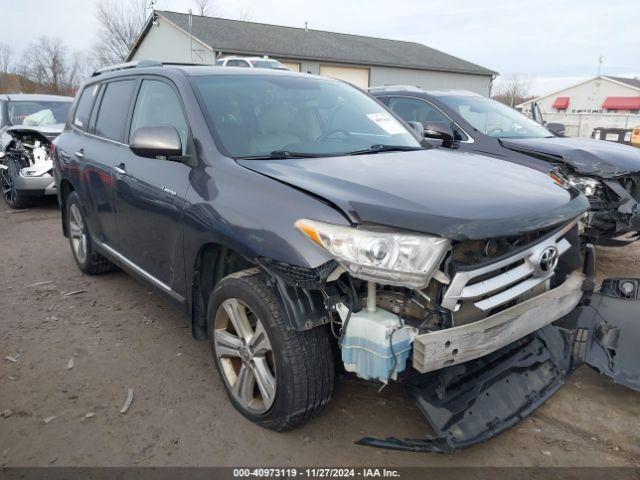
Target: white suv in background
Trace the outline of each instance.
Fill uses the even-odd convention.
[[[249,68],[264,68],[282,70],[288,70],[283,64],[276,60],[268,58],[267,56],[261,57],[246,57],[230,56],[216,60],[216,66],[242,67]]]

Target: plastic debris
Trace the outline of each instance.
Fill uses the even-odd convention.
[[[96,416],[95,412],[89,412],[84,415],[84,419],[88,419],[92,418]]]
[[[14,412],[12,410],[8,409],[1,411],[0,413],[0,417],[3,418],[8,418],[13,415]]]
[[[81,289],[83,290],[78,290],[66,293],[64,296],[71,296],[79,294],[88,292],[88,290]]]
[[[69,370],[73,369],[74,365],[74,361],[72,357],[68,362],[66,367],[68,371]]]
[[[13,363],[17,363],[17,361],[23,356],[23,352],[19,352],[13,356],[6,356],[5,359]]]
[[[134,396],[134,392],[132,388],[129,388],[128,391],[127,397],[123,406],[120,411],[121,414],[125,414],[128,410],[131,405]]]
[[[52,415],[54,416],[51,416],[44,418],[43,422],[46,424],[48,424],[56,418],[57,418],[57,415]]]
[[[43,282],[39,282],[28,285],[30,287],[34,287],[46,285],[54,283],[54,281],[41,281]]]

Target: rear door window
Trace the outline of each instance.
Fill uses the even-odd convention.
[[[452,119],[432,104],[422,99],[402,97],[392,97],[389,101],[389,108],[406,121],[413,121],[421,123],[425,128],[428,124],[444,126],[453,124]],[[455,139],[465,141],[469,138],[454,123],[454,129]]]
[[[184,154],[187,144],[188,129],[184,114],[177,94],[170,85],[162,81],[156,80],[144,80],[141,85],[139,93],[137,98],[131,123],[130,136],[140,127],[157,126],[173,126],[179,132]]]
[[[135,86],[136,80],[130,78],[129,80],[113,81],[106,84],[96,119],[95,128],[95,134],[104,138],[120,142],[122,141],[133,91]]]
[[[87,131],[88,129],[91,110],[93,103],[99,88],[99,85],[91,85],[86,87],[85,87],[79,99],[74,113],[73,122],[74,126],[82,130]]]

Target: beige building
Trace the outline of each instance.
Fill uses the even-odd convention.
[[[496,72],[418,43],[383,39],[300,28],[295,28],[165,11],[154,11],[128,56],[128,60],[150,59],[166,62],[214,64],[217,58],[231,55],[248,56],[267,56],[279,60],[292,70],[331,77],[347,81],[361,88],[397,84],[411,84],[427,89],[464,89],[488,96]]]
[[[543,95],[515,107],[526,113],[530,112],[533,102],[537,103],[543,114],[548,113],[609,113],[636,114],[640,113],[640,79],[608,76],[598,76],[569,87]]]
[[[527,115],[531,115],[531,110],[534,103],[538,105],[545,121],[563,123],[566,127],[567,134],[571,136],[591,137],[595,129],[616,129],[627,130],[627,134],[630,138],[630,129],[640,126],[640,79],[608,76],[599,76],[547,94],[515,106]]]

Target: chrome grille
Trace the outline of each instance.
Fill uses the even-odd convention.
[[[456,273],[444,295],[441,306],[455,312],[463,301],[472,301],[474,306],[483,311],[488,311],[514,300],[550,279],[555,275],[555,268],[547,271],[541,268],[540,262],[544,252],[548,252],[550,248],[555,249],[558,257],[571,248],[570,242],[563,237],[576,225],[578,218],[543,240],[511,256],[485,266],[471,270],[460,271]]]

